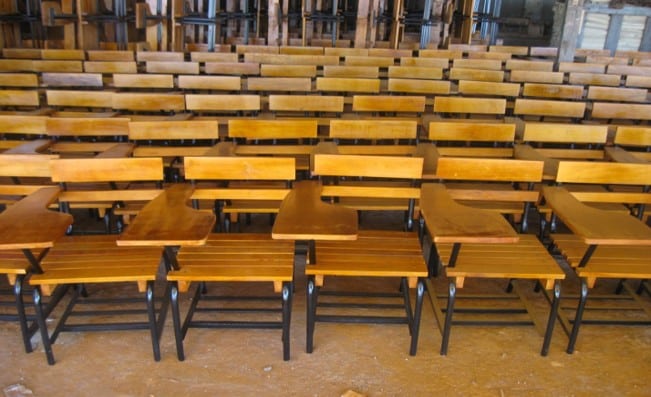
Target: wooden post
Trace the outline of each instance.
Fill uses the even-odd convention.
[[[390,39],[389,38],[391,48],[398,48],[398,44],[400,40],[401,23],[400,19],[403,13],[403,0],[394,0],[393,18],[391,30]]]
[[[267,44],[270,46],[275,46],[279,45],[279,25],[278,23],[280,7],[279,0],[269,0],[268,5],[268,23]]]
[[[474,0],[464,0],[463,3],[462,10],[463,18],[461,36],[461,42],[464,44],[470,44],[472,37],[473,14],[474,12]]]
[[[289,44],[289,20],[288,16],[289,8],[289,0],[282,0],[282,16],[283,14],[282,23],[282,30],[281,45],[286,46]]]
[[[374,47],[376,39],[377,29],[376,17],[380,14],[380,8],[379,10],[381,0],[372,0],[370,7],[369,14],[369,18],[370,30],[368,36],[368,48]]]
[[[355,30],[355,38],[354,47],[359,48],[365,48],[366,46],[368,29],[369,15],[369,0],[360,0],[358,3],[358,9],[356,25]]]
[[[581,30],[584,13],[583,6],[584,0],[569,0],[566,4],[565,15],[558,55],[557,62],[573,62],[575,52],[577,45],[577,40]]]

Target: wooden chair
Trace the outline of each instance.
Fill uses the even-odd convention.
[[[189,328],[282,328],[283,360],[290,360],[290,327],[294,265],[294,242],[272,240],[270,233],[244,234],[219,233],[210,235],[203,246],[181,248],[178,255],[179,268],[168,273],[167,279],[171,284],[171,299],[178,360],[184,360],[184,350],[183,341]],[[249,187],[237,181],[245,182],[277,180],[292,181],[295,175],[294,160],[287,158],[214,157],[186,157],[184,165],[187,177],[194,184],[200,181],[229,181],[228,187],[196,188],[192,197],[195,202],[199,200],[216,200],[223,203],[245,199],[251,202],[260,202],[259,206],[266,207],[270,200],[279,203],[289,191],[288,184],[278,188]],[[255,298],[257,306],[246,305],[245,311],[253,316],[229,320],[222,313],[219,320],[199,319],[201,310],[227,312],[232,309],[222,307],[203,310],[201,304],[209,301],[210,297],[206,295],[206,283],[223,283],[233,282],[256,286],[254,297],[249,294],[241,299],[251,302]],[[277,297],[262,297],[257,294],[262,283],[271,283],[275,293],[280,293],[282,304],[280,310],[265,307],[263,302]],[[178,293],[188,291],[191,283],[198,284],[185,319],[181,320]],[[269,317],[271,312],[281,312],[280,321]],[[232,296],[222,297],[216,299],[238,300]],[[218,208],[226,208],[229,204],[224,204]]]
[[[377,231],[365,230],[359,232],[356,241],[327,241],[319,239],[309,246],[309,260],[306,266],[308,303],[307,310],[307,333],[306,352],[312,353],[315,327],[315,322],[364,322],[398,324],[406,324],[411,335],[410,354],[416,355],[425,279],[427,273],[417,235],[411,232]],[[303,200],[285,201],[280,211],[293,210],[293,219],[300,224],[300,218],[304,217],[303,222],[322,224],[338,220],[334,215],[324,219],[318,215],[320,196],[334,198],[404,199],[411,202],[411,212],[420,190],[416,187],[378,186],[371,188],[367,185],[360,187],[352,183],[337,183],[342,178],[388,178],[392,180],[413,181],[421,177],[423,160],[418,158],[315,154],[313,172],[321,178],[334,178],[335,184],[329,185],[324,183],[319,190],[302,194]],[[338,277],[385,278],[400,278],[401,294],[381,295],[402,298],[404,304],[378,305],[366,300],[360,301],[360,293],[355,293],[357,302],[348,305],[336,303],[337,307],[365,307],[370,310],[389,307],[394,311],[390,315],[354,316],[348,311],[344,314],[323,314],[319,308],[319,296],[333,295],[350,296],[336,288],[336,281],[331,281],[335,291],[328,292],[324,280]],[[412,312],[410,301],[410,288],[416,288],[416,303]],[[280,215],[272,233],[280,233]],[[379,296],[375,290],[369,296]],[[319,226],[324,232],[328,228]],[[402,316],[396,316],[401,310]]]
[[[516,233],[494,206],[504,202],[531,202],[538,193],[525,189],[520,191],[486,188],[485,182],[523,182],[530,185],[542,179],[542,162],[494,159],[480,159],[440,157],[436,169],[437,176],[445,181],[461,179],[479,181],[467,190],[446,188],[444,184],[423,184],[421,196],[421,229],[429,234],[431,243],[429,262],[430,273],[438,274],[440,265],[444,267],[448,282],[448,294],[445,312],[436,298],[433,286],[428,286],[438,324],[442,334],[441,355],[447,354],[451,328],[454,324],[519,325],[533,324],[545,336],[540,355],[547,355],[559,306],[560,292],[560,282],[566,275],[534,235]],[[506,292],[517,292],[509,298],[522,301],[524,308],[519,308],[510,303],[504,307],[499,306],[486,310],[471,306],[471,301],[460,308],[456,308],[457,290],[464,287],[466,279],[487,279],[503,279],[507,284]],[[554,296],[546,325],[538,322],[532,307],[515,283],[517,279],[536,280],[536,285],[546,289],[553,289]],[[497,314],[504,312],[499,319],[491,320],[487,318],[488,313]],[[480,313],[480,319],[469,318],[469,313]],[[530,320],[521,318],[521,314],[529,314]],[[454,322],[454,315],[462,318]],[[509,299],[502,294],[498,299]],[[465,298],[473,299],[471,294]],[[474,298],[481,300],[481,295]],[[512,314],[507,319],[506,313]]]
[[[116,245],[117,235],[84,235],[63,237],[57,241],[42,263],[43,273],[30,277],[30,284],[35,286],[34,297],[38,323],[48,363],[55,364],[51,345],[56,341],[60,332],[75,331],[125,330],[146,329],[150,331],[155,361],[160,359],[159,341],[167,309],[165,300],[158,311],[155,306],[154,285],[162,255],[162,247],[122,247]],[[51,160],[50,164],[53,181],[57,183],[86,182],[132,182],[138,180],[162,180],[163,172],[162,161],[156,158],[142,159],[71,159]],[[82,323],[72,320],[75,316],[74,307],[83,301],[84,306],[107,304],[99,298],[86,298],[88,291],[97,286],[113,282],[137,284],[142,300],[146,302],[147,310],[132,310],[112,307],[102,313],[101,306],[94,306],[93,313],[99,316],[112,316],[138,313],[145,316],[146,321],[95,323]],[[161,193],[159,189],[105,189],[81,191],[66,190],[59,197],[59,204],[64,210],[77,203],[89,203],[149,201]],[[42,297],[54,294],[59,285],[64,292],[73,287],[74,293],[66,305],[65,314],[59,317],[53,333],[49,333],[46,321],[50,314],[42,308]],[[110,300],[110,305],[118,305],[125,300]],[[126,301],[133,303],[133,298]]]
[[[586,308],[589,291],[595,287],[598,279],[625,280],[645,280],[651,277],[648,267],[649,249],[651,242],[651,229],[638,219],[625,213],[602,210],[585,204],[587,202],[606,202],[649,203],[648,187],[651,183],[651,172],[649,164],[639,164],[560,162],[557,180],[563,182],[646,186],[646,190],[640,190],[636,193],[629,191],[619,193],[610,191],[598,193],[570,193],[562,187],[544,186],[543,193],[547,204],[553,209],[554,213],[570,230],[571,234],[552,234],[551,238],[569,264],[576,272],[581,281],[580,297],[573,324],[563,320],[566,331],[570,336],[567,352],[573,353],[581,324],[613,324],[617,323],[642,324],[651,323],[648,319],[649,313],[648,308],[643,305],[630,306],[619,319],[611,317],[607,319],[602,316],[583,319],[591,307],[603,313],[598,304]],[[626,289],[633,298],[633,302],[640,302],[627,283],[620,281],[616,291],[617,296],[606,296],[602,298],[613,298],[621,304],[624,298],[618,293]],[[630,310],[641,310],[646,315],[644,321]],[[608,306],[610,313],[616,309],[612,304]]]
[[[649,154],[649,147],[651,147],[651,128],[645,127],[623,126],[618,126],[614,138],[614,144],[618,147],[623,148],[628,151],[633,155],[645,161],[651,161],[651,154]]]
[[[651,77],[645,76],[634,76],[630,75],[632,76],[627,76],[625,85],[628,87],[632,87],[651,88]]]

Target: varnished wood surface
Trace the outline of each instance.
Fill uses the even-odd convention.
[[[503,217],[497,213],[469,207],[459,204],[450,197],[444,185],[428,183],[421,185],[420,210],[435,243],[516,243],[519,239],[518,235]]]
[[[18,146],[16,146],[5,151],[3,154],[37,154],[42,151],[46,149],[50,146],[52,142],[48,139],[36,139],[38,140],[28,141]]]
[[[71,215],[58,212],[49,211],[47,207],[56,200],[59,191],[59,187],[49,187],[40,189],[7,208],[4,212],[0,213],[0,249],[44,248],[53,246],[53,242],[63,236],[68,226],[72,224],[73,219]]]
[[[272,238],[277,239],[304,240],[356,240],[358,231],[357,220],[357,211],[321,202],[322,185],[316,181],[302,181],[296,183],[281,205],[280,209],[272,230]]]
[[[204,244],[216,220],[214,214],[200,211],[193,209],[187,205],[194,188],[188,185],[177,184],[168,188],[145,206],[123,234],[117,240],[118,246],[171,246],[200,245]]]
[[[537,161],[541,161],[544,163],[543,170],[543,180],[555,180],[558,170],[560,160],[547,157],[542,154],[528,144],[515,144],[513,152],[516,159]]]
[[[560,187],[543,186],[543,194],[546,201],[560,219],[576,234],[581,237],[586,244],[631,245],[644,245],[651,246],[651,229],[639,220],[625,213],[597,209],[583,204],[564,188]]]

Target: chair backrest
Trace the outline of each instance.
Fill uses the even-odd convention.
[[[553,62],[545,61],[537,61],[525,60],[514,59],[506,61],[505,69],[513,71],[514,70],[525,70],[534,71],[553,72]]]
[[[560,72],[565,72],[569,73],[573,72],[592,73],[605,73],[606,66],[604,64],[592,63],[565,62],[560,62],[558,70]]]
[[[166,62],[182,62],[184,59],[184,52],[151,51],[138,51],[136,54],[136,58],[138,62],[147,62],[151,61]]]
[[[41,78],[43,85],[47,87],[89,87],[102,88],[103,84],[102,75],[98,73],[42,73]]]
[[[426,98],[423,96],[399,96],[377,95],[372,96],[358,95],[353,96],[353,103],[352,110],[358,112],[385,112],[408,113],[423,113],[425,109]]]
[[[352,55],[350,56],[345,56],[344,64],[347,66],[365,66],[388,67],[393,65],[396,63],[392,57],[374,56],[358,56]]]
[[[344,109],[344,96],[327,96],[305,95],[269,95],[269,110],[273,112],[316,112],[343,113]]]
[[[462,80],[483,81],[500,82],[504,81],[504,71],[498,70],[472,69],[454,67],[450,69],[449,76],[449,80]]]
[[[604,86],[619,86],[621,82],[621,75],[614,75],[594,73],[589,73],[573,72],[569,74],[569,83],[571,84],[588,86],[587,85],[593,86],[595,85]]]
[[[638,120],[651,120],[651,105],[645,104],[625,104],[617,103],[595,102],[592,108],[591,117],[597,119],[621,119],[637,121]]]
[[[502,62],[499,60],[472,59],[461,58],[457,58],[453,60],[452,68],[468,69],[487,70],[502,71]]]
[[[256,62],[206,62],[204,66],[204,72],[207,74],[230,75],[260,75],[260,63]]]
[[[133,51],[93,50],[87,50],[88,61],[134,61],[135,59],[134,53]]]
[[[317,69],[316,65],[283,65],[263,64],[261,66],[260,73],[262,77],[310,77],[308,78],[316,77],[317,73]]]
[[[450,81],[440,80],[432,80],[393,78],[389,78],[387,88],[388,92],[395,92],[415,94],[423,94],[432,96],[435,95],[449,95],[451,85]]]
[[[211,62],[238,62],[238,54],[234,53],[216,52],[191,52],[191,61],[196,62],[202,63]]]
[[[587,98],[591,100],[623,102],[647,102],[648,89],[644,88],[628,88],[608,87],[590,86],[588,90],[588,94]]]
[[[194,94],[187,94],[185,97],[185,105],[187,110],[203,112],[223,112],[228,113],[251,112],[258,112],[261,108],[261,99],[259,95],[216,95]]]
[[[0,106],[23,107],[39,107],[40,104],[38,91],[34,90],[0,90]]]
[[[631,75],[644,76],[651,77],[651,67],[632,65],[628,65],[612,64],[608,65],[606,73],[608,74],[612,74],[628,76]]]
[[[247,87],[248,91],[259,91],[266,92],[270,91],[293,92],[310,92],[312,89],[312,83],[311,78],[307,77],[249,77],[247,80]]]
[[[360,92],[365,93],[380,93],[380,80],[378,79],[331,77],[318,77],[316,81],[316,90],[326,92],[345,92],[356,93]]]
[[[199,62],[188,62],[182,61],[178,62],[160,61],[146,61],[146,72],[149,73],[181,74],[188,74],[193,75],[199,74]]]
[[[418,126],[416,120],[384,120],[380,119],[366,120],[356,120],[334,119],[330,121],[329,137],[335,139],[368,140],[379,140],[388,139],[395,140],[402,139],[413,140],[417,138]]]
[[[313,138],[317,138],[318,123],[316,119],[296,119],[274,120],[240,119],[232,119],[228,121],[228,136],[231,138],[241,138],[249,140],[275,140]]]
[[[0,177],[2,177],[0,184],[0,205],[16,202],[18,196],[25,196],[45,186],[51,186],[52,184],[50,177],[50,159],[58,157],[54,155],[29,154],[0,154]]]
[[[379,78],[379,67],[375,66],[348,66],[330,65],[326,65],[323,69],[323,76],[326,77],[353,78],[375,79]]]
[[[129,74],[133,74],[137,73],[137,65],[135,61],[122,61],[88,61],[84,62],[84,68],[85,72],[90,73],[96,73],[109,74],[118,73]]]
[[[506,99],[478,98],[470,98],[450,97],[436,96],[434,102],[434,112],[441,113],[475,114],[500,115],[504,116],[506,109]]]
[[[549,84],[531,83],[525,83],[523,90],[523,97],[530,97],[551,98],[560,99],[582,99],[583,97],[584,87],[580,85]]]
[[[164,88],[168,89],[174,87],[174,76],[171,74],[113,74],[113,85],[118,88],[123,89],[139,88],[146,89],[151,89]]]
[[[617,145],[629,146],[644,147],[651,147],[651,127],[631,126],[618,126],[615,134],[614,143]]]
[[[558,84],[562,84],[564,79],[564,72],[552,72],[529,70],[512,70],[510,73],[510,82],[526,82],[537,83]]]
[[[442,58],[427,58],[402,57],[400,60],[400,66],[411,67],[421,67],[434,68],[449,69],[449,59],[444,57]]]
[[[47,105],[62,108],[94,108],[111,109],[113,105],[113,97],[114,93],[109,91],[92,91],[70,90],[46,90]]]
[[[182,75],[178,77],[178,88],[193,90],[211,90],[234,91],[241,91],[241,77],[237,76],[204,76]]]
[[[120,110],[132,112],[159,112],[164,111],[181,112],[185,110],[185,100],[184,95],[176,94],[152,93],[114,93],[112,97],[112,108],[116,110]]]
[[[83,72],[83,62],[78,60],[33,60],[32,65],[33,71],[40,72],[49,72],[72,73],[79,73]]]
[[[467,95],[501,96],[506,97],[517,97],[520,93],[520,84],[514,83],[491,82],[479,81],[469,81],[461,80],[458,84],[458,89],[460,94]]]
[[[64,49],[42,49],[41,52],[41,59],[62,60],[85,60],[85,54],[84,50]]]
[[[388,77],[391,78],[420,79],[431,80],[439,80],[443,78],[443,70],[440,68],[429,67],[407,66],[390,66],[388,69]]]
[[[0,72],[0,87],[29,87],[34,88],[39,86],[38,75],[35,73],[8,73]]]
[[[533,116],[543,117],[548,116],[566,118],[575,118],[582,119],[584,116],[586,107],[586,103],[582,102],[576,102],[549,100],[540,100],[532,99],[516,98],[514,110],[514,115]]]
[[[515,138],[516,125],[509,123],[495,123],[475,121],[455,121],[437,120],[429,123],[428,128],[428,139],[435,142],[451,142],[457,146],[463,146],[467,149],[466,145],[476,146],[476,144],[489,143],[500,143],[507,146],[511,146]],[[440,147],[439,150],[449,149],[447,147]],[[469,155],[474,152],[470,149]]]
[[[19,115],[0,115],[0,133],[2,133],[5,139],[12,137],[15,133],[17,137],[24,137],[24,135],[36,135],[38,136],[45,135],[47,130],[46,125],[47,117],[41,116]]]

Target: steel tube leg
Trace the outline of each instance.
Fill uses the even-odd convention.
[[[55,362],[49,337],[47,328],[45,315],[43,310],[41,296],[40,287],[36,286],[34,289],[33,295],[36,314],[36,320],[41,333],[41,337],[47,359],[48,365],[54,365]]]
[[[282,294],[283,327],[282,332],[283,354],[283,360],[287,362],[290,358],[290,327],[291,305],[291,288],[289,283],[283,283]]]
[[[160,361],[160,348],[157,325],[156,319],[155,308],[153,285],[153,281],[147,281],[146,296],[147,309],[149,321],[150,331],[152,342],[153,352],[155,361]]]
[[[411,333],[411,338],[410,355],[416,355],[417,350],[421,317],[423,301],[424,294],[425,288],[424,281],[419,278],[417,288],[417,293],[415,306],[413,319],[413,323]]]
[[[578,305],[570,338],[567,349],[567,354],[572,354],[574,350],[575,345],[579,330],[580,325],[586,304],[587,300],[588,290],[587,282],[583,279],[581,282],[581,291],[579,305]]]
[[[25,312],[25,308],[22,294],[23,292],[23,288],[24,275],[17,275],[14,286],[14,292],[16,303],[17,314],[23,340],[24,346],[26,353],[31,353],[33,349],[32,348],[27,322],[27,317]]]
[[[449,293],[444,327],[441,346],[440,354],[445,355],[447,354],[449,339],[452,323],[452,317],[453,313],[456,294],[456,286],[453,280],[449,285]]]
[[[547,356],[555,324],[556,319],[558,315],[558,311],[560,304],[560,282],[556,281],[554,284],[553,299],[548,320],[542,348],[541,353],[542,356]]]
[[[177,353],[177,357],[179,361],[184,361],[183,335],[182,334],[178,299],[179,297],[178,285],[177,282],[172,282],[170,293],[171,308]]]
[[[316,309],[316,300],[317,288],[313,277],[309,277],[307,287],[307,303],[306,342],[306,353],[312,353],[313,349],[313,338],[315,325]]]

